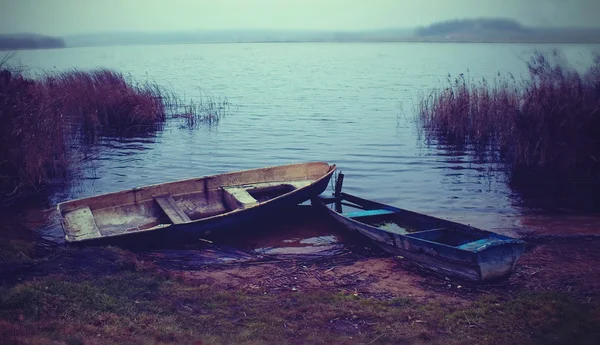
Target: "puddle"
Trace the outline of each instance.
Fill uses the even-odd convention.
[[[256,222],[240,229],[214,236],[209,239],[218,244],[252,253],[256,255],[334,255],[345,248],[343,243],[346,239],[342,231],[325,216],[309,206],[301,205],[284,212],[267,221]]]
[[[356,240],[348,238],[340,228],[321,213],[306,205],[301,205],[282,212],[268,220],[257,221],[235,229],[227,230],[182,245],[178,244],[167,246],[161,242],[160,247],[132,249],[140,259],[152,261],[156,264],[169,269],[186,270],[202,269],[208,266],[235,263],[242,263],[256,261],[275,260],[289,258],[310,258],[331,256],[342,253],[349,244]]]
[[[324,235],[307,238],[298,238],[300,237],[284,240],[282,242],[283,246],[267,247],[254,249],[254,252],[265,255],[332,255],[341,251],[344,247],[339,238],[334,235]]]

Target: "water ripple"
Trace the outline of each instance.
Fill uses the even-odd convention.
[[[120,190],[146,184],[264,166],[318,160],[336,163],[346,175],[345,190],[388,203],[491,228],[508,228],[520,222],[515,216],[523,212],[516,197],[506,185],[495,165],[471,159],[472,150],[457,151],[442,143],[432,148],[422,144],[411,113],[416,96],[444,83],[448,74],[456,75],[468,71],[473,78],[493,78],[498,70],[511,72],[517,76],[526,73],[526,66],[516,56],[533,45],[391,44],[221,44],[148,46],[96,47],[55,50],[24,51],[19,55],[23,63],[34,68],[61,70],[75,68],[115,68],[142,80],[149,78],[169,87],[187,99],[198,97],[200,87],[216,97],[225,96],[235,106],[217,127],[201,127],[191,132],[176,121],[167,122],[164,131],[153,137],[112,139],[107,137],[101,141],[97,159],[81,181],[66,192],[56,194],[56,201]],[[567,45],[560,48],[569,56],[590,50],[596,46]]]

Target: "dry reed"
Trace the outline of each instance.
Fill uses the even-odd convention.
[[[118,72],[102,69],[87,71],[72,70],[48,75],[35,80],[26,78],[22,70],[10,69],[5,58],[0,61],[0,155],[0,205],[10,203],[29,191],[34,191],[53,179],[65,179],[76,164],[73,158],[81,146],[95,143],[99,136],[136,136],[152,134],[162,129],[167,119],[183,113],[188,127],[194,128],[203,122],[214,126],[226,112],[227,101],[217,102],[208,96],[199,104],[185,104],[169,90],[151,82],[139,83]]]
[[[478,152],[500,158],[506,163],[512,182],[521,183],[539,182],[562,183],[599,183],[600,177],[600,56],[595,56],[592,66],[585,73],[580,73],[566,66],[556,53],[551,57],[542,53],[535,53],[528,62],[529,79],[518,82],[511,76],[501,77],[490,84],[486,79],[474,84],[461,75],[444,88],[434,90],[428,97],[423,97],[418,105],[418,118],[427,138],[457,147],[472,147]]]

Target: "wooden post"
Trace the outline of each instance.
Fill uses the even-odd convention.
[[[340,171],[336,177],[334,194],[335,200],[335,211],[339,213],[342,213],[341,194],[344,177],[344,174]]]
[[[341,171],[337,176],[335,183],[335,187],[334,194],[335,197],[340,197],[341,195],[342,188],[344,177],[344,175]]]

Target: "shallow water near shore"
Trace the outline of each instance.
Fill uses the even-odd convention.
[[[164,130],[149,138],[104,138],[83,168],[83,176],[64,188],[55,188],[50,195],[50,205],[66,200],[180,179],[272,165],[321,160],[336,164],[345,175],[344,191],[378,201],[514,236],[534,234],[600,234],[600,214],[580,210],[567,200],[559,207],[546,207],[562,200],[533,202],[508,186],[497,162],[480,162],[467,151],[456,151],[442,145],[425,145],[412,115],[418,98],[432,88],[444,84],[449,73],[455,76],[462,72],[474,79],[487,78],[491,83],[498,73],[512,73],[517,79],[526,74],[525,62],[534,50],[560,49],[575,67],[585,66],[594,51],[600,51],[600,45],[447,44],[417,43],[356,44],[308,43],[303,44],[218,44],[96,47],[18,52],[17,58],[34,73],[75,68],[112,68],[129,74],[140,81],[151,80],[172,88],[183,98],[198,100],[204,92],[217,98],[226,97],[231,105],[227,115],[216,125],[189,130],[176,119],[170,121]],[[254,249],[237,242],[238,247],[269,253],[302,252],[304,247],[321,247],[335,250],[344,240],[323,230],[290,228],[281,229],[286,235],[273,242],[259,236],[246,240],[254,243]],[[61,242],[63,235],[56,214],[49,208],[37,230],[44,239]]]

